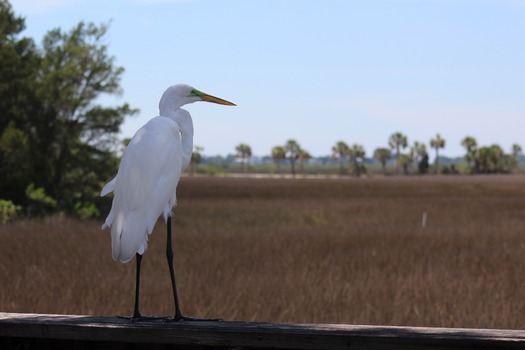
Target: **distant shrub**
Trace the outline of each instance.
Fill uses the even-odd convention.
[[[50,196],[46,194],[45,189],[41,187],[37,187],[31,182],[26,189],[26,196],[31,201],[27,209],[28,213],[34,215],[42,215],[50,213],[56,208],[57,204],[56,200]]]
[[[7,223],[9,221],[13,220],[18,215],[21,210],[21,206],[16,205],[10,200],[8,200],[0,199],[0,219],[3,224]]]
[[[202,165],[197,169],[197,173],[199,174],[210,175],[216,175],[220,172],[216,167],[212,166],[204,165],[203,167]]]
[[[100,213],[98,209],[94,203],[85,203],[77,202],[75,205],[75,213],[79,216],[84,219],[100,217]]]

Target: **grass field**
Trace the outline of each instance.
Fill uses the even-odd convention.
[[[205,177],[183,178],[179,186],[179,205],[174,211],[174,235],[175,267],[183,313],[193,316],[278,322],[332,323],[525,329],[525,176],[456,177],[427,176],[356,179],[240,179]],[[42,220],[18,222],[0,226],[0,311],[105,315],[130,314],[133,308],[135,263],[122,264],[112,261],[109,232],[100,230],[101,222],[83,221],[55,217]],[[174,314],[168,272],[165,261],[165,225],[160,220],[150,239],[150,247],[143,260],[141,311],[145,314],[167,315]],[[426,227],[422,227],[423,212],[427,215]]]

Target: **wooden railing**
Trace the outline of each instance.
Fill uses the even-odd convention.
[[[284,324],[222,321],[218,322],[187,322],[168,323],[160,321],[153,321],[132,323],[128,320],[111,317],[7,313],[0,313],[0,349],[161,349],[255,349],[259,348],[274,349],[467,349],[525,349],[525,331],[517,330],[461,329],[409,327],[371,326],[324,324]]]

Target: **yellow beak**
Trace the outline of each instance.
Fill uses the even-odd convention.
[[[201,99],[204,101],[210,102],[223,105],[235,106],[237,105],[233,103],[217,97],[204,93],[201,95]]]

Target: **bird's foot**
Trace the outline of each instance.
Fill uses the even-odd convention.
[[[170,319],[171,318],[167,316],[161,317],[163,316],[143,316],[139,314],[138,315],[134,314],[136,315],[128,316],[124,316],[118,315],[115,317],[129,320],[133,323],[137,322],[152,321],[165,321]]]
[[[197,318],[185,316],[181,314],[176,314],[173,318],[169,318],[165,319],[165,322],[177,322],[181,321],[200,322],[217,322],[224,321],[220,318]]]

